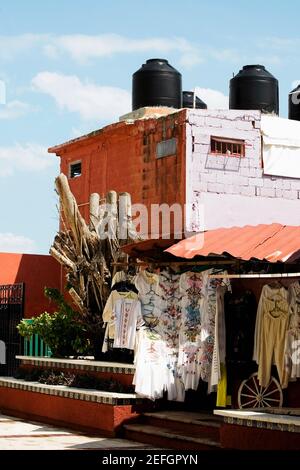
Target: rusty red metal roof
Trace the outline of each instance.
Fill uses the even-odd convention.
[[[121,250],[127,254],[132,257],[138,257],[149,256],[156,257],[158,253],[163,254],[166,249],[172,245],[174,245],[175,239],[147,239],[133,243],[122,246]]]
[[[300,257],[300,226],[290,226],[275,223],[267,225],[262,224],[254,226],[249,225],[242,227],[221,228],[204,232],[180,241],[165,250],[167,252],[177,257],[190,259],[199,256],[222,255],[227,254],[245,260],[255,259],[273,262],[282,261],[280,262],[292,261]]]

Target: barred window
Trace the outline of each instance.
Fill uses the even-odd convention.
[[[232,139],[220,137],[215,137],[211,136],[210,151],[211,154],[218,156],[245,157],[245,141],[243,140]]]

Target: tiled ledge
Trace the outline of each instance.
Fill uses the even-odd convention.
[[[248,410],[214,410],[214,414],[223,417],[225,423],[230,424],[275,430],[293,432],[300,433],[300,416],[295,416],[280,414],[276,414],[260,411],[255,411],[253,408]]]
[[[29,382],[9,377],[0,377],[0,387],[12,388],[26,391],[74,399],[87,401],[113,405],[128,405],[134,403],[138,400],[140,401],[135,394],[130,394],[110,392],[86,389],[83,389],[64,386],[57,386],[42,384],[38,382]]]
[[[129,374],[133,375],[135,371],[135,367],[133,364],[129,364],[109,362],[96,361],[87,359],[67,359],[53,358],[43,357],[23,356],[19,355],[15,357],[23,362],[21,364],[27,365],[31,365],[42,366],[47,367],[72,369],[88,371],[101,372],[114,373],[125,374]]]

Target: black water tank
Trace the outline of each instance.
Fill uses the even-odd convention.
[[[182,107],[185,108],[194,108],[194,92],[188,91],[183,91],[182,94]],[[195,108],[198,109],[207,109],[207,105],[197,96],[196,95],[195,102]]]
[[[176,69],[169,65],[167,60],[163,59],[149,59],[140,69],[133,74],[132,87],[132,109],[135,110],[147,106],[164,106],[176,108],[181,108],[182,100],[182,94],[181,75]]]
[[[239,73],[230,80],[229,109],[249,109],[260,110],[266,113],[279,113],[279,99],[278,82],[276,78],[266,70],[264,66],[260,65],[245,65]]]
[[[288,115],[289,119],[296,120],[300,121],[300,83],[296,88],[291,91],[289,95],[289,111]]]

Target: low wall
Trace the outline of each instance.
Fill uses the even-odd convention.
[[[134,394],[121,394],[72,388],[60,386],[50,386],[38,383],[2,377],[0,381],[0,408],[2,412],[9,415],[63,426],[79,430],[83,430],[111,437],[116,436],[124,423],[138,417],[138,401]]]
[[[286,408],[278,409],[261,409],[257,409],[237,410],[215,410],[214,414],[223,417],[224,421],[220,429],[220,440],[222,448],[244,450],[300,450],[300,409],[290,409]]]
[[[300,450],[300,434],[296,433],[253,427],[249,427],[230,424],[222,424],[220,431],[220,439],[222,448],[230,449],[245,450]]]
[[[21,362],[22,367],[30,368],[50,369],[61,370],[65,372],[82,375],[86,374],[96,376],[105,380],[113,379],[119,382],[124,386],[128,386],[132,384],[135,368],[134,364],[128,364],[98,361],[83,359],[64,359],[40,357],[22,356],[16,356]]]

